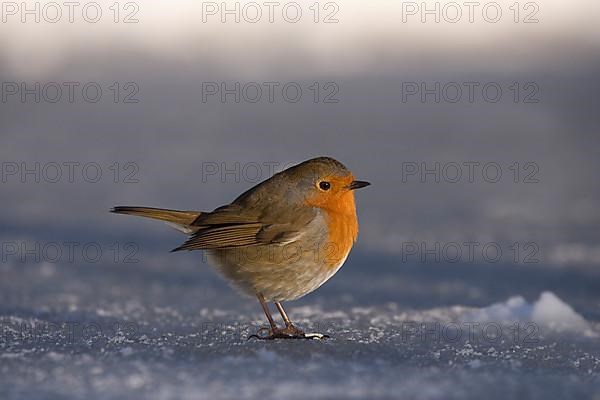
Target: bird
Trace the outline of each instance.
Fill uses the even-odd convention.
[[[252,336],[264,339],[323,338],[327,335],[306,333],[291,322],[281,303],[299,299],[317,289],[332,277],[345,262],[357,238],[359,228],[356,210],[354,190],[371,185],[367,181],[356,180],[351,171],[332,157],[317,157],[300,163],[277,173],[241,194],[229,204],[217,208],[210,212],[177,210],[132,206],[115,206],[110,212],[161,220],[190,236],[186,241],[171,252],[201,250],[207,253],[209,261],[227,281],[244,294],[257,298],[270,326],[261,334]],[[269,308],[271,301],[275,305],[286,325],[281,328],[277,326]]]

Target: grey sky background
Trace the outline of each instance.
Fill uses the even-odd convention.
[[[538,23],[514,23],[509,1],[498,2],[504,13],[501,22],[492,24],[475,14],[475,23],[421,22],[419,15],[402,18],[402,2],[338,2],[337,24],[314,23],[307,4],[302,3],[303,19],[294,25],[279,18],[275,23],[220,22],[218,15],[202,22],[201,2],[139,3],[138,24],[113,23],[108,2],[100,2],[106,16],[96,25],[77,18],[75,23],[23,23],[13,16],[0,25],[0,78],[5,93],[7,83],[24,83],[30,88],[50,82],[97,82],[104,92],[99,103],[85,102],[77,89],[74,102],[22,101],[17,94],[0,103],[0,157],[5,173],[0,184],[2,240],[70,240],[80,237],[156,242],[153,250],[164,253],[185,238],[158,224],[107,214],[107,210],[118,203],[172,208],[212,210],[257,183],[254,165],[261,165],[260,175],[266,179],[270,162],[282,166],[327,154],[345,163],[359,177],[374,184],[356,195],[361,229],[358,248],[366,253],[402,254],[403,243],[425,243],[427,247],[469,241],[500,243],[505,252],[513,242],[537,244],[539,266],[579,266],[597,268],[600,263],[598,170],[599,126],[597,93],[600,88],[600,39],[594,24],[597,7],[591,0],[573,2],[539,1]],[[294,82],[304,90],[298,103],[286,102],[276,88],[274,102],[264,99],[254,103],[211,96],[203,103],[203,86],[205,82],[234,83]],[[65,176],[57,183],[6,173],[11,164],[32,168],[36,163],[99,163],[103,174],[97,183],[85,182],[77,166],[73,184]],[[430,174],[423,183],[418,174],[402,178],[407,165],[463,164],[463,177],[455,184],[442,176],[438,184]],[[402,98],[408,84],[425,82],[428,88],[455,82],[464,89],[462,99],[455,103],[429,95],[423,103],[418,94]],[[138,85],[137,103],[113,102],[113,83]],[[496,162],[503,174],[499,181],[492,184],[482,177],[482,165]],[[212,165],[241,168],[239,176],[205,175]],[[480,88],[491,83],[503,90],[497,103],[485,99]],[[335,85],[337,103],[323,103],[327,83]],[[465,163],[478,161],[473,182],[467,180]],[[476,82],[474,102],[469,102],[463,82]],[[310,87],[317,82],[321,93],[316,104]],[[522,102],[534,87],[536,103]],[[133,171],[137,183],[123,183],[126,174]],[[114,183],[113,163],[119,163],[119,183]],[[527,174],[533,171],[538,183],[524,183]],[[518,103],[513,99],[515,81],[521,95]],[[520,174],[515,184],[512,167],[517,163]],[[130,161],[140,170],[124,167]]]

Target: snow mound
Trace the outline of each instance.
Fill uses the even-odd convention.
[[[532,304],[528,303],[522,296],[515,296],[502,303],[496,303],[489,306],[466,314],[464,318],[474,322],[504,322],[508,323],[515,322],[532,322],[555,331],[564,332],[580,333],[589,336],[596,336],[592,331],[590,324],[568,304],[563,301],[552,292],[547,291],[542,293],[537,301]]]

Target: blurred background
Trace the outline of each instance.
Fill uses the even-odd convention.
[[[597,227],[600,217],[596,179],[599,141],[597,103],[600,36],[594,24],[599,6],[592,1],[565,2],[548,0],[538,3],[497,2],[469,7],[457,2],[345,2],[270,6],[254,2],[224,3],[186,1],[133,3],[81,3],[71,8],[55,2],[4,3],[0,30],[0,79],[2,83],[0,157],[3,163],[1,233],[5,238],[96,237],[104,235],[161,243],[153,249],[166,251],[183,239],[158,225],[106,215],[114,204],[136,204],[172,208],[212,210],[276,171],[314,156],[329,155],[342,161],[359,177],[372,182],[374,187],[357,195],[361,232],[358,251],[400,255],[410,242],[426,248],[473,241],[482,244],[475,254],[487,243],[498,243],[504,253],[501,260],[521,262],[530,251],[544,268],[580,266],[595,268],[600,261]],[[509,246],[537,245],[515,256]]]

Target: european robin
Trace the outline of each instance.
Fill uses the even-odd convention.
[[[259,337],[264,339],[285,338],[304,338],[313,337],[294,326],[283,309],[281,302],[298,299],[318,288],[336,273],[344,263],[358,235],[358,224],[353,190],[369,186],[368,182],[356,180],[351,172],[341,163],[330,157],[319,157],[301,163],[276,174],[243,193],[230,204],[218,208],[211,212],[183,211],[142,207],[119,206],[112,209],[114,213],[135,215],[165,221],[180,230],[191,235],[186,242],[172,251],[191,250],[205,250],[211,262],[225,278],[244,293],[257,297],[270,324],[268,333]],[[274,302],[284,321],[286,328],[277,328],[266,302]]]

